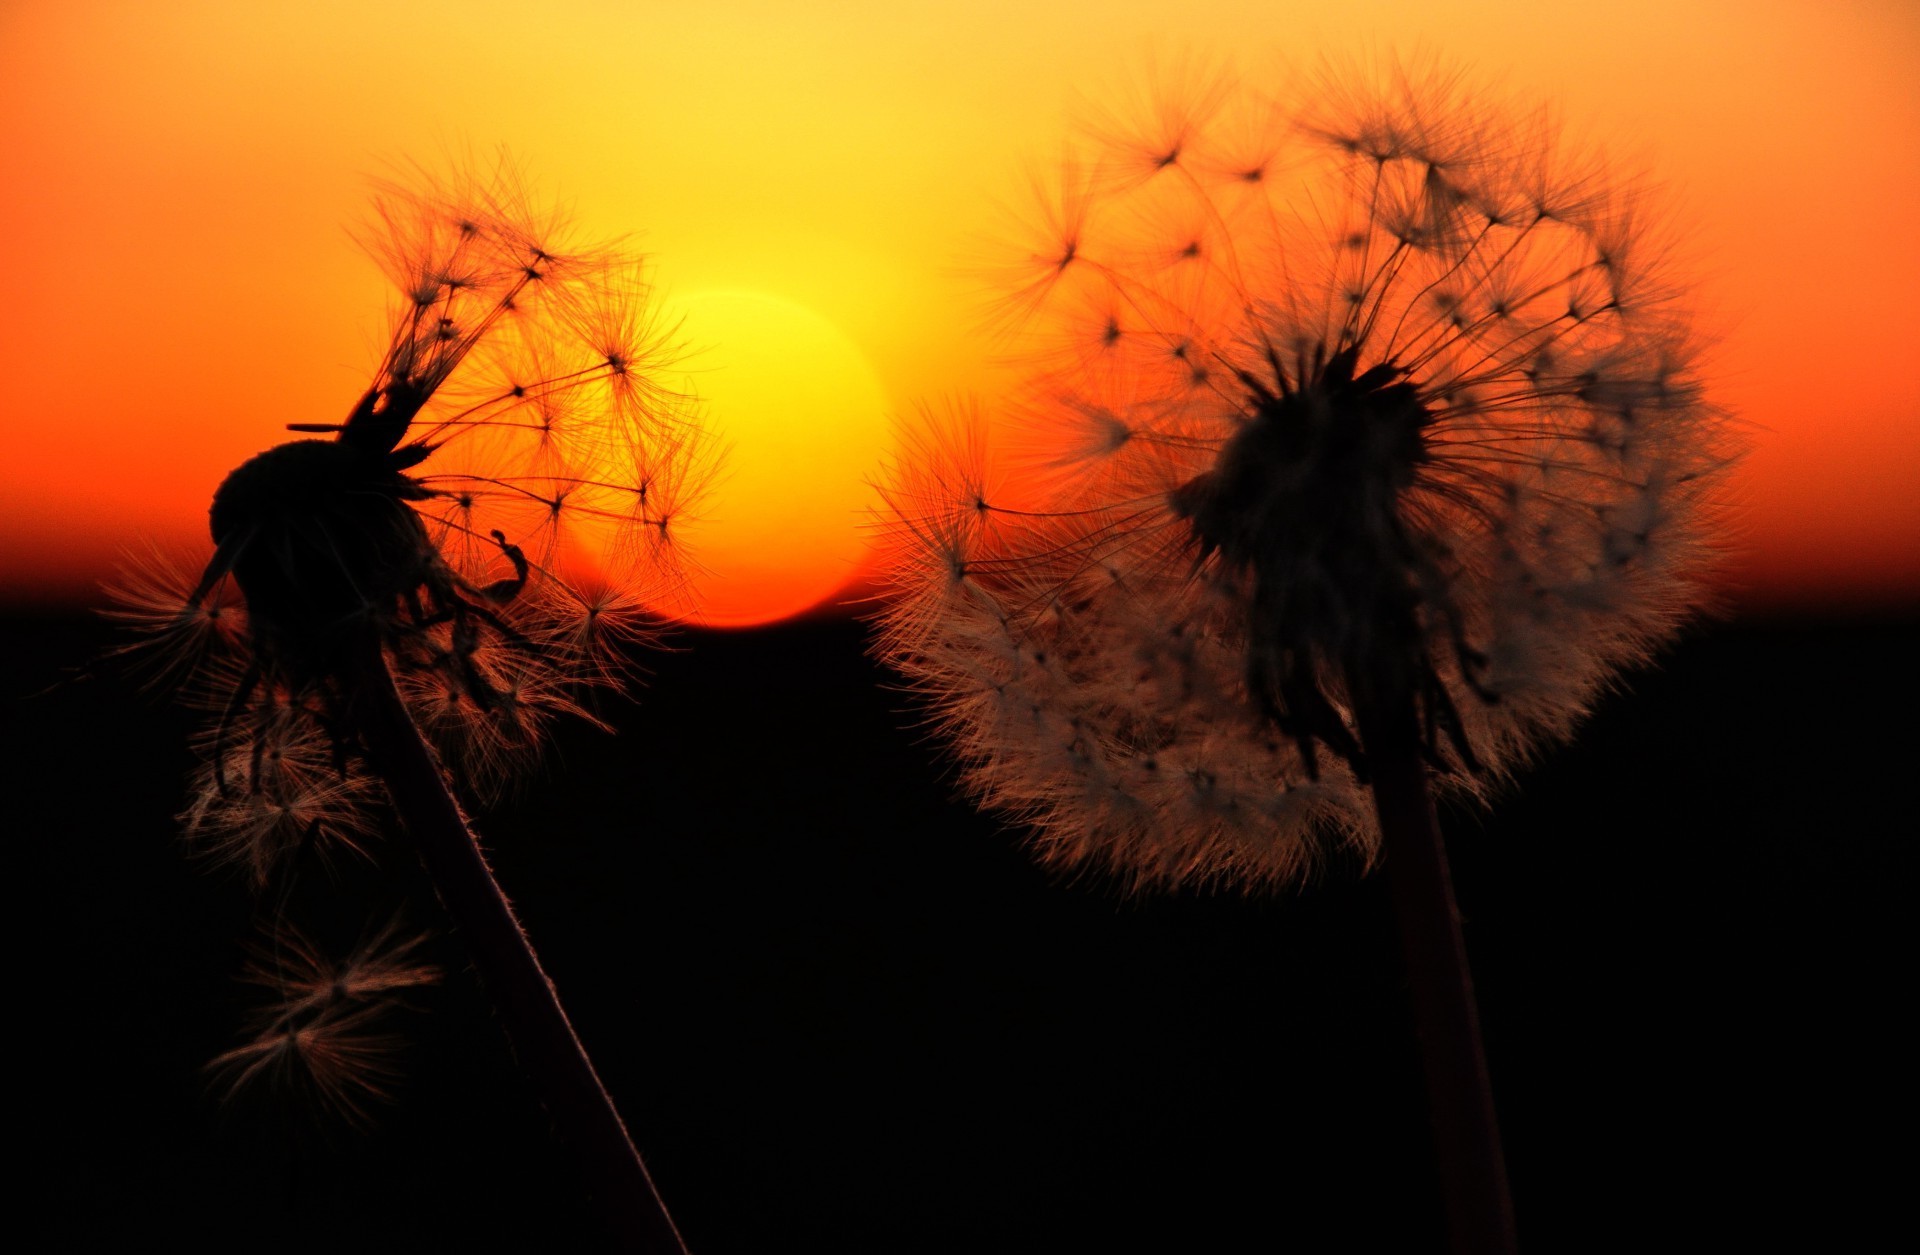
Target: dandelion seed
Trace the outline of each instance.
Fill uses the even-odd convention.
[[[1397,887],[1426,879],[1438,897],[1401,910],[1409,952],[1459,945],[1452,923],[1414,936],[1452,905],[1443,867],[1403,848],[1433,832],[1428,788],[1483,798],[1541,745],[1564,738],[1618,668],[1644,659],[1697,604],[1717,482],[1731,455],[1726,423],[1699,392],[1693,337],[1639,193],[1594,161],[1569,159],[1549,128],[1466,90],[1460,77],[1395,66],[1378,82],[1327,76],[1289,105],[1209,77],[1189,103],[1149,107],[1144,126],[1099,125],[1092,193],[1079,208],[1072,269],[1015,299],[1031,382],[1011,422],[1038,500],[955,529],[965,501],[939,497],[940,485],[992,475],[978,429],[939,456],[978,463],[964,476],[928,474],[913,446],[885,488],[899,597],[883,616],[880,649],[927,699],[980,801],[1035,824],[1038,852],[1052,863],[1110,868],[1136,886],[1216,882],[1261,886],[1300,880],[1337,850],[1386,861]],[[1480,1216],[1492,1250],[1500,1219]]]
[[[131,661],[152,688],[189,686],[220,662],[239,653],[245,633],[244,612],[232,590],[223,586],[211,588],[200,598],[189,597],[195,581],[178,558],[151,548],[132,554],[116,580],[107,590],[110,604],[107,615],[127,628],[131,638],[112,652]]]
[[[335,745],[314,720],[289,707],[280,707],[248,742],[215,744],[208,748],[196,775],[193,801],[180,818],[191,848],[213,861],[245,868],[256,887],[263,889],[298,849],[311,848],[323,857],[338,852],[362,854],[375,832],[379,785],[358,765],[343,761]]]
[[[399,1074],[395,1059],[401,1041],[378,1025],[413,990],[435,983],[440,975],[433,966],[412,961],[423,937],[405,934],[394,921],[361,942],[344,961],[331,960],[301,932],[282,923],[252,947],[242,980],[270,991],[273,999],[252,1016],[247,1042],[210,1060],[207,1069],[226,1100],[261,1084],[294,1094],[351,1123],[366,1124],[374,1104],[386,1101]]]

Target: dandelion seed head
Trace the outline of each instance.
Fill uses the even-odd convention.
[[[619,680],[614,647],[637,633],[607,625],[676,596],[684,578],[679,547],[662,544],[668,517],[688,509],[712,471],[691,402],[655,382],[674,350],[650,320],[648,287],[637,258],[613,245],[575,246],[560,215],[537,207],[521,174],[505,161],[489,171],[415,172],[377,186],[373,214],[357,237],[394,283],[388,340],[365,389],[338,424],[296,424],[329,437],[291,440],[248,459],[217,487],[209,519],[215,554],[196,583],[163,585],[137,571],[127,578],[120,617],[153,637],[157,666],[175,682],[212,690],[220,720],[187,824],[195,844],[256,870],[301,840],[300,826],[320,811],[365,800],[339,736],[349,676],[371,649],[380,653],[450,762],[471,771],[470,787],[487,792],[535,754],[553,717],[580,713],[583,689]],[[344,821],[320,826],[351,846],[361,829]],[[333,761],[333,782],[307,767],[316,755]]]
[[[1336,855],[1371,859],[1378,845],[1355,709],[1385,691],[1410,695],[1441,787],[1483,796],[1539,746],[1565,736],[1616,669],[1642,659],[1697,605],[1717,481],[1734,443],[1695,378],[1696,342],[1646,193],[1562,140],[1542,114],[1505,105],[1458,74],[1400,62],[1369,77],[1323,75],[1286,99],[1210,74],[1191,108],[1153,108],[1133,127],[1101,114],[1089,163],[1062,176],[1077,196],[1073,275],[1017,289],[1016,355],[1031,363],[1026,393],[998,420],[1005,447],[1046,495],[1038,507],[996,511],[962,536],[950,524],[965,497],[924,469],[952,453],[909,455],[885,492],[899,597],[884,616],[880,647],[925,698],[982,800],[1037,825],[1040,852],[1069,866],[1103,865],[1134,881],[1287,882]],[[968,457],[982,458],[987,420],[977,417]],[[927,428],[930,443],[956,441],[951,424]]]

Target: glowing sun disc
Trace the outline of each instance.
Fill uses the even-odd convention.
[[[771,295],[742,291],[709,291],[663,301],[667,323],[680,320],[679,339],[688,346],[683,387],[700,397],[706,425],[724,449],[717,482],[694,508],[699,520],[688,534],[689,551],[698,568],[691,589],[696,621],[719,626],[746,626],[776,621],[814,608],[852,580],[870,549],[864,523],[876,497],[868,481],[891,443],[887,400],[878,378],[859,349],[831,323],[802,306]]]

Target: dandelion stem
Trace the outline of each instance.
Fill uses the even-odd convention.
[[[1382,833],[1389,892],[1399,929],[1437,1153],[1451,1251],[1458,1255],[1511,1255],[1517,1248],[1511,1200],[1457,904],[1422,758],[1415,705],[1408,689],[1368,692],[1368,686],[1355,686],[1356,718],[1372,778],[1372,794]]]
[[[434,757],[407,712],[376,641],[369,641],[353,680],[354,717],[372,765],[383,781],[489,992],[517,1056],[549,1110],[564,1141],[570,1144],[583,1167],[588,1188],[624,1250],[665,1255],[685,1255],[686,1247],[517,918],[494,877]]]

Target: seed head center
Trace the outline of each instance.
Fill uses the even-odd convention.
[[[1245,375],[1246,407],[1241,428],[1221,449],[1212,468],[1175,491],[1172,506],[1189,523],[1203,556],[1218,552],[1230,566],[1252,573],[1258,581],[1316,579],[1372,585],[1406,560],[1407,537],[1400,516],[1400,500],[1429,456],[1426,434],[1433,416],[1401,369],[1388,362],[1356,374],[1354,349],[1327,356],[1320,352],[1291,379],[1276,366],[1272,383]]]

